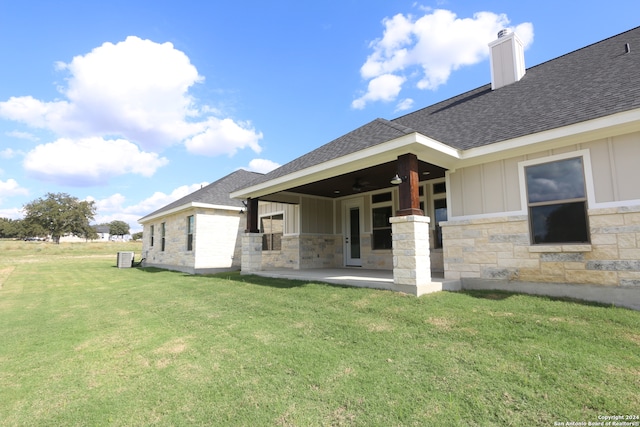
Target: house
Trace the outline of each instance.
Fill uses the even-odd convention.
[[[71,234],[67,234],[60,237],[60,243],[74,243],[91,241],[92,242],[96,242],[109,241],[110,237],[110,230],[108,225],[93,225],[92,227],[96,232],[98,236],[94,239],[90,240],[84,237],[77,235]],[[51,240],[51,235],[47,239]]]
[[[94,226],[94,228],[98,236],[97,241],[109,241],[110,239],[110,229],[109,225],[103,224],[102,225],[98,225]]]
[[[202,188],[143,217],[139,221],[143,226],[143,245],[141,257],[146,259],[144,265],[197,274],[234,270],[240,269],[241,240],[246,222],[243,217],[245,209],[243,201],[228,197],[231,191],[256,179],[260,174],[243,170],[238,170]]]
[[[443,289],[500,289],[578,298],[640,308],[640,63],[640,26],[526,70],[523,47],[516,34],[503,31],[489,46],[491,83],[393,120],[376,119],[294,160],[231,193],[231,197],[246,200],[247,210],[241,268],[243,274],[260,274],[271,269],[291,270],[344,268],[392,270],[394,282],[387,288],[418,295]]]

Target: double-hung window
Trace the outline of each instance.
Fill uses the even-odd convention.
[[[372,249],[376,250],[381,249],[392,249],[392,232],[389,220],[393,215],[392,196],[391,192],[376,194],[372,195]]]
[[[281,243],[284,227],[284,217],[282,213],[273,215],[263,216],[260,219],[260,231],[263,235],[262,250],[265,251],[277,251],[281,250]]]
[[[156,226],[152,225],[150,227],[150,247],[153,247],[154,245],[154,235],[155,227]]]
[[[434,237],[433,248],[443,248],[443,243],[440,223],[447,221],[447,211],[446,188],[446,184],[443,180],[443,182],[434,183],[432,187],[433,199],[433,213],[435,221],[434,222]]]
[[[187,251],[192,251],[193,249],[194,226],[195,224],[193,215],[187,217]]]
[[[587,215],[587,202],[583,161],[583,157],[574,157],[561,160],[527,166],[524,168],[531,239],[533,244],[575,243],[586,243],[590,242]]]
[[[165,243],[166,227],[164,222],[160,224],[160,228],[161,246],[161,251],[165,251]]]

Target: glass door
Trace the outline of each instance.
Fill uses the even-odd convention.
[[[362,266],[361,255],[361,246],[360,242],[361,228],[361,221],[362,201],[359,200],[345,202],[345,228],[344,232],[345,248],[345,266]]]

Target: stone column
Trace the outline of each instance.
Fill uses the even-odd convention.
[[[414,215],[391,217],[392,230],[394,290],[418,296],[423,294],[442,290],[442,283],[432,283],[431,276],[429,240],[429,229],[430,217]]]
[[[242,237],[242,247],[241,270],[241,274],[250,274],[261,270],[262,262],[262,241],[263,233],[245,233]]]

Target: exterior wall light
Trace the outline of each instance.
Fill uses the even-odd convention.
[[[390,181],[390,183],[394,185],[398,185],[407,180],[406,176],[401,178],[396,172],[396,174]]]

